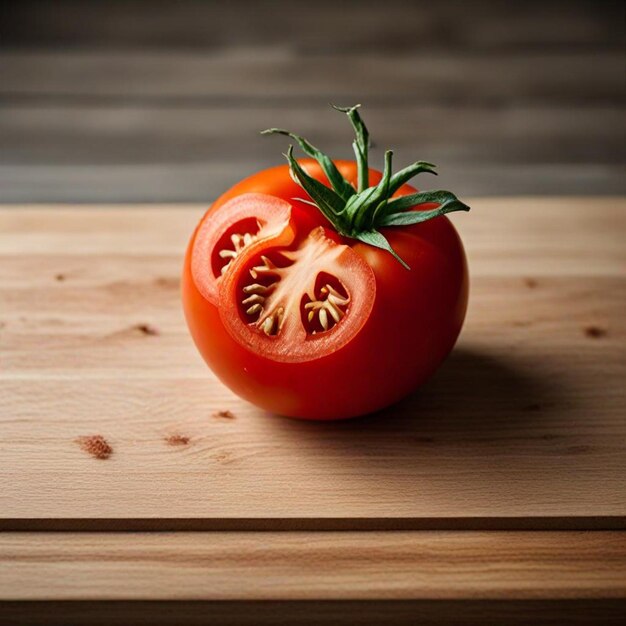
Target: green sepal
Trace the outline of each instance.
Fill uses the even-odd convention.
[[[304,138],[284,129],[271,128],[260,132],[262,135],[279,134],[290,137],[298,143],[303,152],[317,161],[326,175],[334,190],[340,197],[346,201],[356,193],[351,184],[345,180],[334,163],[329,157],[314,146]]]
[[[345,229],[337,222],[341,220],[340,214],[343,209],[345,204],[340,196],[327,186],[308,175],[301,167],[293,156],[293,146],[289,146],[288,152],[284,156],[286,157],[290,167],[290,171],[297,181],[309,195],[327,219],[338,229],[341,234],[345,234]]]
[[[422,161],[418,161],[402,169],[392,176],[389,186],[389,196],[393,195],[401,186],[420,173],[430,173],[434,175],[438,175],[435,170],[436,166],[430,163]]]
[[[451,192],[440,190],[435,191],[426,191],[399,197],[388,202],[383,216],[378,221],[377,225],[384,226],[399,226],[415,224],[454,211],[469,211],[470,207],[462,202]],[[440,205],[437,209],[426,211],[407,211],[405,210],[424,203],[436,203]]]
[[[384,250],[390,253],[405,269],[410,270],[410,268],[406,263],[393,249],[383,234],[375,230],[371,230],[369,231],[362,231],[354,234],[353,238],[357,239],[367,244]]]

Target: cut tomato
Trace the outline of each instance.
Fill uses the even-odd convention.
[[[283,362],[300,362],[323,357],[341,348],[355,337],[369,317],[375,300],[376,284],[374,274],[363,258],[348,246],[340,244],[325,235],[323,228],[317,227],[294,250],[276,246],[276,239],[250,248],[233,261],[232,271],[227,272],[220,290],[219,309],[224,325],[233,338],[247,348],[264,357]]]

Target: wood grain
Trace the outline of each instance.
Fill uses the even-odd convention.
[[[626,536],[622,533],[467,532],[325,533],[120,533],[110,534],[78,533],[6,533],[0,536],[0,600],[190,600],[438,600],[479,599],[534,600],[626,598]]]
[[[165,105],[147,102],[98,102],[68,105],[63,98],[45,104],[8,98],[0,113],[0,134],[5,142],[0,164],[0,202],[21,201],[148,201],[187,198],[209,202],[238,180],[258,170],[284,162],[285,138],[260,137],[259,130],[279,124],[297,130],[336,158],[352,158],[349,127],[344,119],[323,104],[249,103],[244,106],[186,101]],[[622,107],[602,101],[580,105],[518,102],[505,106],[470,103],[457,113],[455,106],[442,103],[388,104],[367,100],[366,118],[378,141],[370,160],[374,166],[382,165],[384,149],[392,147],[398,168],[421,157],[439,165],[439,179],[421,177],[419,186],[453,189],[461,196],[477,193],[506,194],[551,193],[608,194],[622,188],[614,183],[622,176],[623,143],[618,129],[623,125]]]
[[[145,99],[149,102],[156,98],[178,102],[193,98],[219,103],[236,99],[253,103],[281,100],[328,105],[326,94],[333,93],[338,101],[353,101],[360,98],[378,102],[398,101],[395,89],[402,84],[403,96],[424,102],[445,100],[463,95],[465,102],[503,102],[521,80],[537,101],[566,101],[581,94],[577,80],[587,80],[584,102],[602,102],[622,96],[621,85],[614,80],[622,68],[623,55],[620,50],[599,51],[593,55],[586,53],[536,53],[520,59],[513,51],[496,56],[476,54],[453,55],[444,51],[424,56],[417,53],[399,56],[346,53],[342,55],[340,64],[335,56],[323,52],[310,57],[297,57],[289,48],[254,49],[254,54],[239,55],[235,53],[211,56],[189,52],[85,51],[79,55],[63,51],[46,52],[10,50],[3,52],[0,94],[28,96],[50,95],[68,97],[108,97],[121,102]],[[495,72],[504,66],[509,70],[493,82]],[[362,81],[368,73],[377,76],[377,81]],[[411,80],[418,76],[429,86],[425,92],[423,82]],[[246,80],[232,80],[237,75],[245,76]]]
[[[186,239],[201,211],[197,208],[120,209],[8,208],[0,212],[0,323],[2,420],[0,522],[3,528],[249,528],[622,528],[626,511],[623,488],[626,466],[626,424],[623,419],[626,335],[623,312],[626,301],[623,246],[624,200],[597,200],[592,213],[583,199],[475,199],[473,213],[455,220],[466,242],[473,277],[471,307],[459,346],[435,378],[420,392],[381,415],[343,424],[309,424],[266,415],[236,398],[211,376],[190,343],[180,311],[177,276]],[[101,435],[112,450],[103,461],[90,455],[82,437]],[[231,410],[234,420],[214,416],[222,410]]]

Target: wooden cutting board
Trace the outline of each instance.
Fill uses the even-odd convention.
[[[344,423],[309,423],[271,416],[238,399],[212,376],[194,349],[185,327],[179,300],[179,270],[187,239],[204,208],[196,206],[5,206],[0,212],[0,527],[0,598],[7,600],[219,599],[224,600],[376,599],[625,597],[623,535],[626,517],[626,257],[625,253],[626,201],[616,198],[493,198],[472,200],[472,213],[453,217],[466,245],[471,273],[470,308],[457,348],[434,378],[412,397],[379,414]],[[234,566],[265,550],[276,550],[281,564],[264,583],[244,585]],[[192,587],[176,542],[192,561],[195,546],[209,554],[217,573]],[[140,561],[158,555],[177,576],[141,575]],[[438,577],[415,575],[441,566],[425,557],[429,550],[448,555]],[[493,574],[504,561],[516,563],[527,558],[509,577]],[[121,586],[112,582],[133,566],[139,575]],[[459,578],[459,555],[476,570]],[[374,567],[353,578],[360,557]],[[565,534],[574,529],[612,532]],[[561,572],[561,586],[546,584]],[[307,571],[309,561],[326,564]],[[572,568],[572,552],[582,559]]]

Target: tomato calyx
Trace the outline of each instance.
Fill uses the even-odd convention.
[[[290,145],[285,155],[293,178],[306,192],[310,199],[302,200],[313,205],[328,219],[339,234],[387,251],[406,268],[410,269],[393,249],[380,229],[413,225],[456,211],[469,211],[470,207],[459,200],[453,193],[443,190],[424,191],[393,197],[403,185],[415,176],[424,172],[436,174],[435,165],[419,160],[392,175],[392,151],[386,151],[383,177],[377,185],[369,186],[368,163],[369,133],[358,111],[360,105],[349,107],[338,107],[333,105],[336,110],[347,114],[356,135],[353,145],[358,169],[358,184],[356,189],[343,177],[330,158],[302,137],[286,130],[274,128],[265,130],[261,134],[280,134],[288,136],[296,141],[305,154],[317,160],[331,184],[330,188],[309,175],[293,156],[293,146]],[[433,204],[438,206],[425,210],[408,210],[420,206]]]

